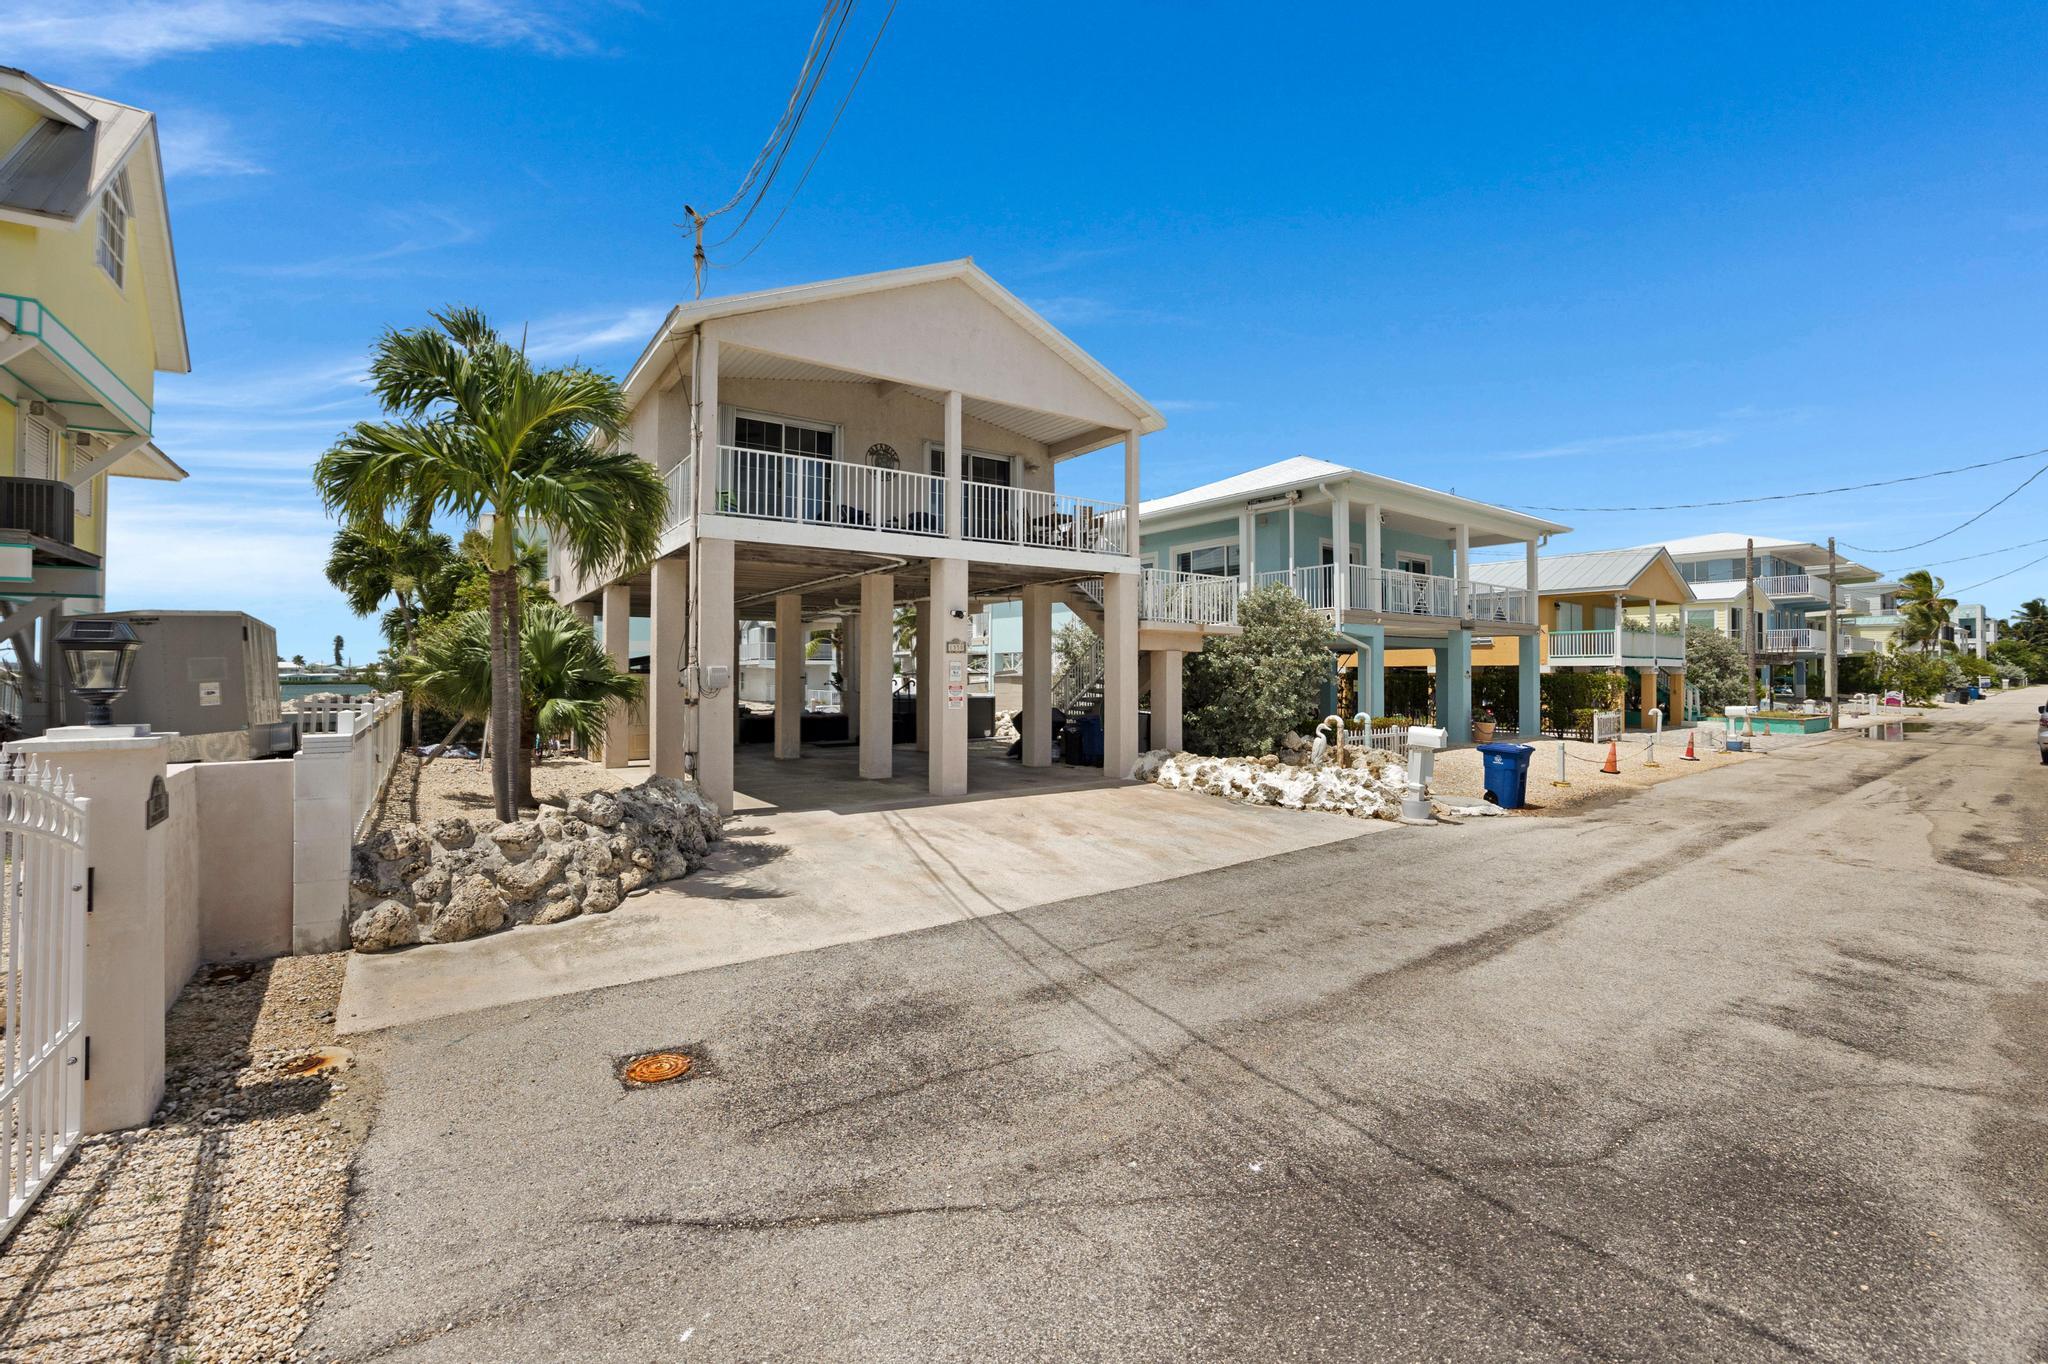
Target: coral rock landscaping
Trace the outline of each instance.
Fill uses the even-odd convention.
[[[1253,757],[1218,758],[1156,749],[1141,755],[1131,775],[1166,788],[1190,790],[1246,804],[1340,814],[1365,819],[1398,819],[1406,779],[1401,765],[1386,753],[1364,747],[1328,749],[1291,733],[1282,742],[1282,753]]]
[[[399,823],[382,828],[355,849],[351,883],[351,940],[357,951],[380,951],[417,944],[461,941],[514,924],[545,924],[614,910],[623,898],[656,883],[679,878],[700,865],[711,844],[721,837],[721,816],[693,788],[672,778],[652,777],[636,787],[586,792],[571,799],[565,809],[546,809],[536,817],[502,824],[449,815],[426,824]]]

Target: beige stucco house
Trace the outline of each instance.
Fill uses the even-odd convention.
[[[963,795],[969,787],[967,681],[973,613],[989,603],[1022,600],[1026,765],[1051,762],[1050,724],[1029,722],[1051,706],[1053,603],[1069,602],[1101,632],[1105,769],[1124,774],[1138,753],[1138,703],[1146,653],[1172,659],[1153,676],[1154,727],[1176,739],[1179,657],[1200,646],[1205,625],[1176,593],[1145,590],[1134,536],[1142,438],[1166,424],[1151,404],[972,263],[964,260],[686,304],[671,310],[626,378],[632,449],[659,468],[670,490],[667,527],[654,563],[608,582],[585,578],[557,551],[550,568],[555,596],[598,618],[607,648],[624,657],[634,615],[650,618],[649,763],[658,774],[689,774],[724,810],[733,808],[738,621],[767,618],[776,624],[775,759],[802,759],[803,645],[814,621],[847,622],[846,697],[863,778],[890,778],[900,757],[892,741],[896,608],[914,603],[922,623],[915,658],[919,745],[931,794]],[[1061,464],[1105,447],[1122,452],[1121,497],[1089,499],[1058,490]]]

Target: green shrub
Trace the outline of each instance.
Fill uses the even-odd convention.
[[[1245,594],[1238,609],[1239,636],[1209,639],[1202,651],[1188,656],[1184,681],[1185,731],[1190,751],[1219,756],[1254,756],[1271,752],[1280,736],[1290,730],[1305,733],[1320,721],[1324,686],[1333,665],[1329,625],[1283,585],[1273,584]]]

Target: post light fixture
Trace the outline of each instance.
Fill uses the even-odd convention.
[[[134,657],[142,641],[132,626],[124,619],[74,618],[66,621],[56,636],[72,691],[87,703],[86,723],[94,727],[112,725],[111,703],[126,691]]]

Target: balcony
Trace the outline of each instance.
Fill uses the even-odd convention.
[[[937,475],[736,446],[720,446],[711,505],[715,514],[749,519],[940,538],[949,537],[945,479]],[[1084,553],[1121,555],[1127,552],[1126,506],[1058,493],[963,480],[960,539]],[[672,530],[690,520],[694,509],[694,461],[686,457],[662,475],[668,491],[667,527]]]
[[[1141,574],[1139,616],[1142,621],[1207,626],[1234,626],[1237,621],[1237,605],[1242,593],[1242,584],[1238,578],[1147,568]]]
[[[1654,636],[1648,631],[1604,629],[1552,631],[1549,636],[1549,660],[1556,664],[1603,665],[1682,666],[1686,657],[1683,635],[1670,631],[1660,631]]]
[[[1509,625],[1534,625],[1536,595],[1524,589],[1514,589],[1395,569],[1350,565],[1346,570],[1344,610]],[[1285,584],[1313,610],[1336,614],[1337,569],[1328,564],[1258,574],[1255,585]]]
[[[1803,573],[1761,577],[1756,580],[1758,588],[1764,595],[1775,600],[1790,599],[1807,599],[1825,601],[1828,590],[1828,580],[1823,576]]]

